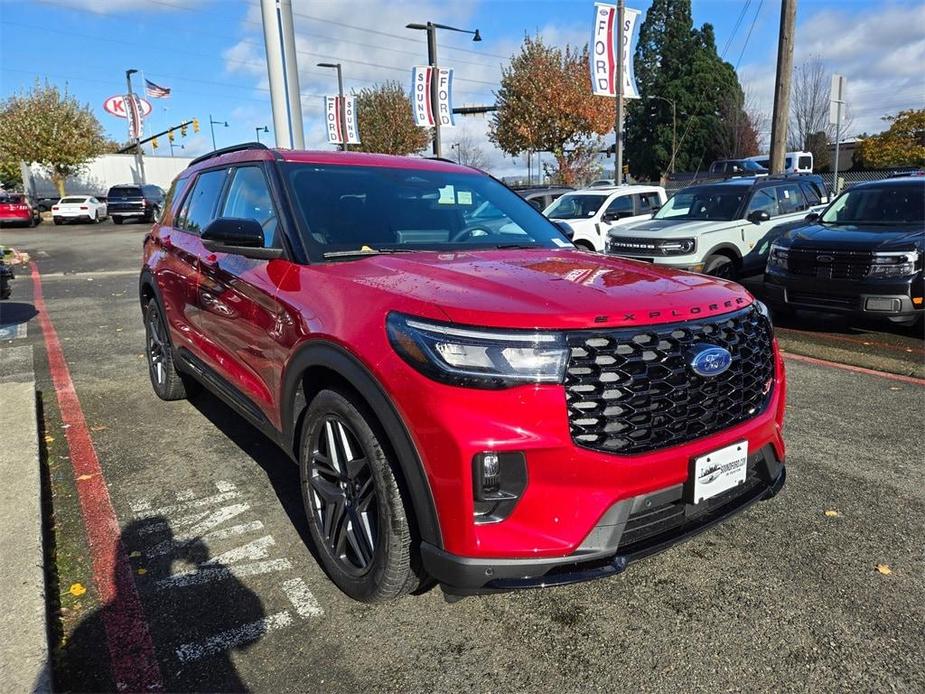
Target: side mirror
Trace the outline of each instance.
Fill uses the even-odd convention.
[[[751,213],[747,216],[747,220],[755,224],[759,224],[770,220],[770,216],[768,212],[764,210],[756,210]]]
[[[217,218],[208,224],[202,232],[201,237],[204,247],[209,251],[234,254],[257,259],[268,259],[277,258],[283,255],[282,249],[272,248],[264,248],[264,234],[261,225],[255,219],[231,218]]]
[[[813,222],[817,221],[820,217],[819,213],[814,212],[807,214],[804,218],[805,221],[809,222]]]

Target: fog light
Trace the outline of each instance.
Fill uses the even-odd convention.
[[[509,515],[523,493],[527,483],[526,459],[523,452],[506,452],[485,451],[475,455],[472,462],[473,480],[474,514],[476,523],[488,523],[501,521]]]
[[[894,298],[884,298],[872,297],[865,300],[865,309],[869,311],[888,312],[898,312],[901,308],[901,300]]]
[[[481,487],[482,491],[488,494],[496,493],[500,487],[500,460],[497,454],[493,452],[481,453],[481,476],[482,480]]]

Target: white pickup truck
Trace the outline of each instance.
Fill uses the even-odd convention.
[[[733,178],[721,182],[693,186],[680,190],[648,220],[608,230],[607,253],[732,279],[739,277],[743,267],[751,264],[742,261],[751,253],[761,252],[763,238],[778,224],[799,220],[810,212],[822,209],[827,194],[812,177],[798,176],[772,177],[762,176]]]
[[[607,230],[651,218],[652,212],[665,203],[667,196],[663,187],[644,185],[624,185],[620,186],[601,186],[565,193],[542,212],[545,216],[558,223],[567,225],[573,232],[572,241],[576,247],[599,252],[604,251]]]

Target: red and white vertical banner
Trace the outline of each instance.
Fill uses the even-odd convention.
[[[436,124],[431,99],[431,85],[433,77],[434,68],[427,66],[414,66],[412,70],[412,89],[411,98],[414,121],[415,125],[422,127],[431,127]]]
[[[133,95],[133,99],[126,95],[123,97],[126,110],[129,129],[129,139],[141,138],[143,134],[143,118],[142,107],[139,97]]]
[[[355,96],[344,97],[343,103],[339,96],[325,96],[325,120],[328,143],[333,144],[342,144],[344,140],[343,125],[346,119],[346,135],[348,144],[359,144],[358,125]],[[341,115],[345,109],[345,120]]]
[[[344,97],[344,102],[343,107],[345,111],[346,132],[348,144],[360,144],[358,129],[358,120],[355,96]]]
[[[595,3],[594,25],[592,34],[590,68],[593,94],[603,96],[616,97],[617,61],[617,7],[611,4]],[[623,98],[639,98],[639,93],[636,85],[633,67],[632,38],[641,11],[625,7],[623,30]]]
[[[325,121],[326,125],[328,142],[331,144],[339,144],[343,141],[341,133],[341,121],[339,111],[339,99],[335,96],[324,96],[325,106]]]
[[[437,101],[435,110],[438,122],[441,127],[450,127],[455,126],[455,120],[453,115],[452,100],[452,92],[453,72],[453,68],[435,68],[435,78],[437,81]]]

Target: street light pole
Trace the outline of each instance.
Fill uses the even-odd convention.
[[[214,124],[223,125],[227,128],[229,126],[227,121],[219,121],[213,120],[211,114],[209,114],[210,128],[213,147],[213,151],[217,150],[214,129]]]
[[[265,133],[269,133],[269,130],[267,126],[259,127],[259,126],[255,128],[257,140],[256,140],[259,144],[260,142],[260,134],[261,132]]]
[[[347,131],[346,106],[343,82],[342,73],[342,67],[341,63],[318,63],[317,67],[332,68],[336,70],[338,83],[339,107],[339,116],[341,135],[342,138],[341,145],[341,151],[347,151]]]
[[[615,140],[615,185],[621,185],[623,181],[623,149],[624,145],[623,138],[624,108],[624,76],[623,72],[624,58],[624,33],[625,11],[625,0],[618,0],[617,9],[617,36],[616,105]]]
[[[437,51],[436,30],[441,29],[474,35],[472,41],[477,43],[482,40],[478,29],[472,30],[461,29],[428,21],[426,24],[411,23],[406,25],[406,28],[427,31],[428,64],[432,69],[430,94],[431,106],[434,117],[434,128],[433,153],[435,157],[442,157],[440,117],[437,108],[439,100],[439,85],[437,77]]]
[[[134,127],[133,117],[137,110],[139,125],[143,116],[140,112],[140,107],[136,101],[133,92],[131,78],[132,75],[139,71],[135,69],[126,69],[127,93],[129,102],[126,106],[126,114],[130,124],[130,132]],[[139,134],[136,129],[132,138],[135,148],[135,159],[138,173],[142,186],[146,183],[143,157],[141,148],[139,142]]]

